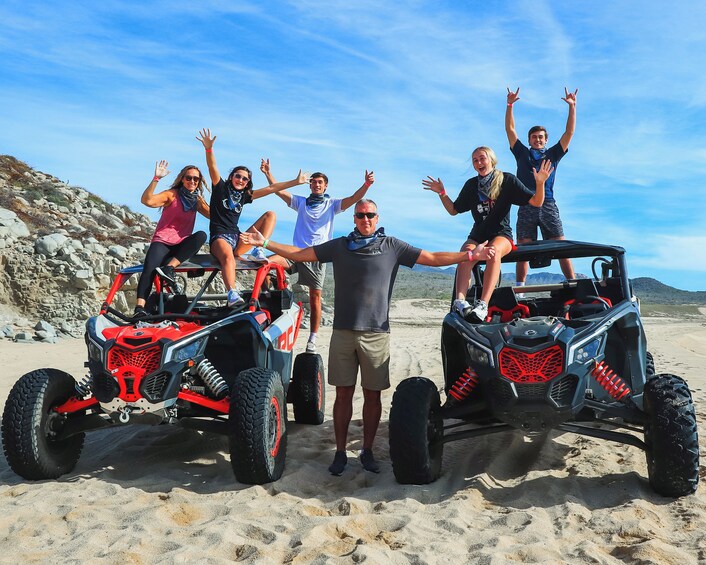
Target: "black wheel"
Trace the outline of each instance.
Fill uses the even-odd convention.
[[[10,466],[14,472],[26,479],[33,480],[54,479],[73,470],[80,456],[85,437],[85,433],[79,433],[62,440],[55,439],[67,420],[67,416],[56,413],[51,409],[62,404],[75,394],[75,382],[71,375],[55,369],[46,368],[33,371],[22,376],[13,387],[6,402],[3,414],[1,430],[4,453]]]
[[[646,453],[649,479],[651,485],[656,492],[664,496],[675,497],[686,495],[695,492],[699,478],[699,451],[697,425],[694,405],[687,383],[679,377],[669,374],[659,374],[647,382],[644,391],[644,407],[647,417],[645,432]]]
[[[439,393],[433,382],[423,377],[413,377],[400,382],[393,396],[389,422],[389,450],[394,474],[398,482],[405,484],[427,484],[437,479],[440,473],[443,449],[443,420],[439,417],[440,399]]]
[[[646,381],[654,377],[656,372],[654,359],[652,354],[648,351],[646,354]]]
[[[241,372],[236,376],[231,397],[229,417],[229,441],[231,462],[237,481],[248,484],[261,484],[274,481],[280,478],[284,469],[287,439],[286,428],[287,422],[286,418],[287,412],[282,382],[279,373],[268,369],[252,368]]]
[[[294,417],[297,423],[320,425],[324,421],[325,397],[323,360],[319,354],[301,353],[295,358],[292,381],[288,391],[289,400],[293,403]]]

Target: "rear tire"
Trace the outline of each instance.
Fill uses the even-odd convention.
[[[687,383],[679,377],[669,374],[661,374],[655,376],[646,383],[644,393],[644,407],[647,417],[644,431],[649,481],[655,492],[664,496],[677,497],[695,493],[699,478],[699,452],[697,424],[693,401]]]
[[[648,351],[646,354],[646,381],[654,377],[656,372],[654,359],[652,354]]]
[[[85,433],[79,433],[62,440],[54,439],[61,430],[67,417],[52,410],[76,394],[74,379],[70,374],[54,369],[46,368],[33,371],[24,375],[16,382],[9,395],[4,408],[1,430],[3,447],[7,461],[14,472],[28,480],[38,480],[55,479],[73,470],[80,456],[85,437]]]
[[[439,415],[440,403],[439,393],[433,381],[423,377],[413,377],[400,382],[393,396],[389,422],[389,446],[394,475],[400,484],[427,484],[436,480],[440,474],[443,450],[443,421]]]
[[[319,425],[324,421],[325,397],[323,361],[319,354],[303,353],[296,356],[294,364],[292,382],[290,383],[289,394],[293,406],[294,418],[297,423]]]
[[[236,377],[231,397],[229,417],[229,443],[231,463],[236,478],[239,482],[247,484],[262,484],[274,481],[280,478],[284,470],[287,441],[287,412],[283,387],[280,375],[272,370],[260,368],[252,368],[240,372]]]

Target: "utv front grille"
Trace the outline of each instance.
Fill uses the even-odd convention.
[[[125,349],[118,347],[114,347],[109,350],[107,364],[109,370],[124,368],[128,368],[141,370],[141,374],[148,374],[154,372],[159,368],[162,354],[162,349],[160,345],[136,351]],[[133,371],[127,371],[123,376],[136,376]]]
[[[163,372],[148,376],[142,381],[141,390],[143,396],[152,402],[157,402],[163,400],[164,390],[169,379],[169,374]]]
[[[111,402],[120,392],[120,388],[117,382],[113,376],[105,373],[93,374],[92,390],[95,397],[99,402]]]
[[[554,382],[551,389],[550,396],[555,403],[559,406],[565,406],[571,404],[575,393],[579,378],[574,375],[566,375],[566,376]]]
[[[500,372],[504,377],[518,384],[531,383],[545,383],[562,373],[564,361],[564,355],[562,350],[557,344],[533,353],[529,353],[507,347],[503,348],[498,355]]]
[[[519,399],[528,400],[540,400],[546,398],[547,388],[547,384],[518,384],[516,387],[517,394]]]

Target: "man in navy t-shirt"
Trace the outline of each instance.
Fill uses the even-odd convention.
[[[569,108],[565,131],[557,144],[547,148],[548,134],[544,126],[533,126],[528,133],[529,148],[520,141],[515,130],[513,111],[513,104],[519,100],[519,88],[513,93],[508,87],[505,127],[510,147],[517,163],[517,171],[516,175],[525,186],[534,187],[533,168],[538,170],[543,160],[549,159],[554,170],[545,183],[545,197],[543,205],[539,208],[528,206],[521,206],[518,211],[517,230],[517,240],[518,244],[537,240],[537,228],[541,229],[542,239],[565,239],[561,220],[553,192],[553,186],[558,163],[568,151],[569,144],[575,131],[576,115],[576,99],[578,88],[571,94],[566,88],[563,100],[568,104]],[[517,262],[516,267],[516,285],[524,285],[528,270],[528,262]],[[566,280],[575,278],[571,259],[560,259],[560,265]]]

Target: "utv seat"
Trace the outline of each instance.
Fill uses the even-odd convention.
[[[578,279],[574,298],[569,299],[564,302],[563,315],[566,319],[574,319],[599,313],[612,308],[612,303],[609,299],[600,296],[593,280],[589,279]]]
[[[508,286],[496,288],[493,293],[489,302],[486,321],[496,323],[503,323],[511,321],[518,318],[525,318],[530,316],[530,311],[528,306],[524,304],[519,304],[513,288]]]

